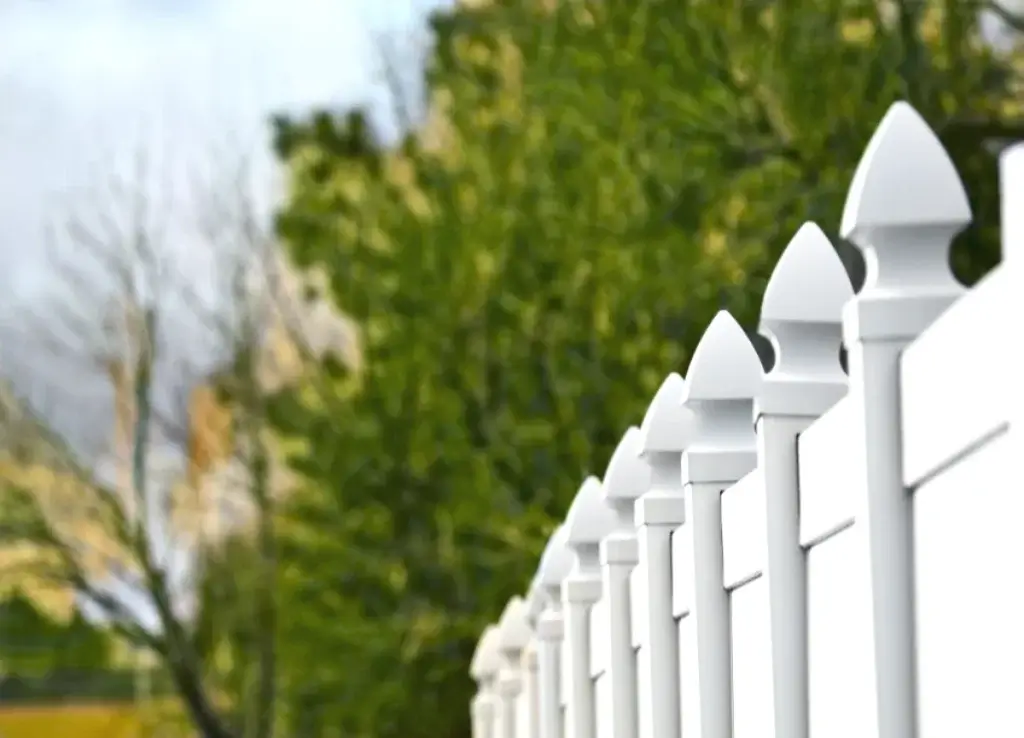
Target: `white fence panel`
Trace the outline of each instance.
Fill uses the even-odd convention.
[[[767,582],[763,575],[767,558],[766,492],[762,470],[755,470],[722,493],[722,530],[724,561],[724,586],[730,597],[733,697],[733,735],[737,738],[759,738],[774,721],[771,642],[771,623]]]
[[[525,687],[526,677],[524,672],[524,688],[519,694],[516,703],[516,738],[533,738],[531,731],[531,724],[533,720],[533,714],[531,709],[529,693]]]
[[[769,598],[767,579],[760,575],[754,579],[749,580],[731,592],[731,623],[733,638],[732,667],[733,671],[733,719],[732,734],[737,738],[759,738],[772,729],[774,716],[773,707],[774,692],[772,672]]]
[[[640,427],[627,429],[603,477],[585,479],[564,523],[551,538],[525,600],[512,598],[498,625],[484,630],[470,669],[479,689],[472,706],[473,738],[925,738],[1023,734],[1024,594],[1016,571],[1024,557],[1019,521],[1024,517],[1024,388],[1003,321],[1024,315],[1024,144],[1003,154],[1004,264],[968,292],[955,281],[947,263],[950,241],[971,220],[967,199],[950,159],[931,130],[909,105],[892,106],[869,143],[852,181],[839,233],[862,249],[869,266],[865,286],[856,296],[827,237],[812,223],[795,233],[766,289],[759,329],[775,345],[775,364],[764,374],[748,338],[727,312],[716,315],[696,351],[686,379],[672,373],[655,395]],[[838,362],[841,341],[848,351],[848,377]]]
[[[612,700],[612,686],[608,668],[610,644],[608,617],[609,599],[604,597],[590,609],[589,639],[590,675],[595,704],[595,738],[610,738],[614,719]]]
[[[927,331],[905,350],[901,358],[901,411],[903,427],[903,465],[905,486],[913,488],[971,447],[982,443],[1008,427],[1009,413],[1006,392],[1020,376],[1013,356],[1018,349],[992,320],[1004,314],[1005,297],[1012,288],[1012,276],[1008,268],[998,267],[952,306]]]
[[[877,735],[873,691],[870,590],[867,575],[852,528],[848,528],[813,546],[808,555],[809,734],[815,738],[829,736],[848,738]]]
[[[1024,541],[1018,524],[1024,514],[1024,477],[1020,470],[1019,449],[1005,433],[923,485],[914,495],[916,526],[915,554],[920,732],[922,738],[967,735],[1024,735],[1024,713],[1021,709],[1021,691],[1024,686],[1024,599],[1021,595],[1020,565],[1024,558]]]
[[[872,696],[870,660],[870,600],[865,568],[859,560],[853,534],[855,488],[857,484],[856,460],[863,457],[861,438],[856,432],[856,409],[851,399],[843,398],[798,438],[801,531],[800,538],[806,553],[808,685],[808,736],[844,736],[872,735],[874,703]]]
[[[799,466],[800,539],[804,548],[809,548],[853,524],[855,513],[855,488],[857,484],[856,461],[864,455],[860,448],[863,439],[856,432],[856,408],[851,398],[844,398],[837,403],[816,422],[799,435],[797,443]]]

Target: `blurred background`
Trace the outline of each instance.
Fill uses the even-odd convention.
[[[950,256],[959,278],[973,284],[999,260],[997,153],[1024,136],[1024,0],[639,0],[625,4],[586,0],[90,0],[8,0],[0,6],[0,737],[461,738],[469,735],[469,658],[480,630],[528,583],[541,548],[586,474],[603,470],[623,428],[638,421],[665,374],[682,370],[713,313],[727,307],[753,334],[765,281],[790,236],[808,219],[824,227],[858,286],[865,265],[835,233],[850,177],[870,134],[892,101],[908,99],[938,132],[965,181],[976,218]]]

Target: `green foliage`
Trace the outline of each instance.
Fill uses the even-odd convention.
[[[766,279],[790,235],[808,218],[829,229],[838,223],[848,181],[871,132],[892,100],[907,97],[942,134],[968,183],[980,224],[965,236],[955,258],[958,272],[972,281],[995,263],[996,165],[981,140],[1015,130],[1012,72],[978,43],[970,4],[955,2],[645,0],[641,2],[502,0],[436,20],[437,46],[429,82],[437,120],[390,152],[381,150],[358,114],[341,124],[326,115],[279,124],[278,145],[292,172],[290,201],[278,224],[297,263],[325,269],[338,304],[362,324],[366,363],[360,375],[331,375],[321,386],[278,399],[273,412],[281,432],[307,438],[309,448],[293,460],[310,484],[289,503],[289,524],[282,527],[283,668],[287,697],[305,735],[460,737],[467,732],[468,659],[479,631],[530,578],[543,543],[587,472],[601,472],[625,426],[637,422],[665,373],[682,369],[714,311],[727,306],[744,324],[753,325]]]
[[[89,623],[77,610],[68,623],[56,622],[39,610],[29,598],[19,591],[0,602],[0,669],[5,672],[28,676],[79,670],[99,670],[108,667],[111,661],[112,640],[110,634]]]
[[[275,588],[277,583],[263,579],[265,567],[261,565],[259,553],[249,535],[231,536],[202,552],[198,593],[199,611],[195,622],[194,635],[197,651],[204,665],[204,683],[216,697],[220,712],[236,736],[252,736],[255,716],[266,707],[260,704],[256,687],[261,671],[259,660],[260,648],[264,638],[275,638],[254,615],[254,603],[258,601],[261,589],[265,587]]]
[[[105,669],[61,669],[30,677],[14,674],[0,676],[0,704],[11,705],[34,705],[108,703],[129,704],[137,700],[139,682],[142,676],[138,670]],[[174,687],[163,670],[152,670],[149,676],[149,697],[164,697],[175,694]]]

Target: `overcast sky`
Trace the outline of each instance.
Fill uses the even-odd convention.
[[[417,77],[417,49],[423,48],[425,14],[442,0],[10,0],[0,1],[0,368],[77,443],[97,450],[105,441],[97,429],[109,425],[110,396],[102,381],[34,346],[33,337],[56,329],[67,309],[97,323],[100,306],[95,296],[71,294],[64,274],[85,272],[92,283],[104,281],[82,245],[63,234],[68,219],[124,218],[129,209],[131,193],[111,194],[113,182],[144,192],[154,209],[146,221],[163,234],[161,245],[183,279],[197,289],[208,287],[211,255],[188,231],[197,214],[194,199],[217,178],[227,178],[243,161],[252,172],[251,190],[264,217],[270,213],[277,191],[265,122],[275,110],[301,114],[317,107],[345,108],[369,103],[387,125],[387,94],[377,73],[379,38],[388,38],[410,78]],[[178,306],[173,333],[184,352],[206,351],[188,328],[187,307]],[[145,162],[145,177],[136,176],[138,160]],[[54,307],[72,295],[72,306]]]
[[[345,109],[366,104],[393,134],[388,92],[377,74],[381,38],[408,79],[416,81],[426,37],[423,22],[428,9],[446,4],[439,0],[0,0],[0,372],[81,451],[98,461],[108,447],[113,416],[111,391],[103,376],[74,356],[56,357],[38,338],[60,332],[68,313],[99,330],[105,293],[113,289],[112,279],[89,256],[83,243],[66,236],[69,220],[85,221],[93,228],[105,218],[123,222],[136,195],[144,194],[152,209],[145,219],[180,280],[215,301],[208,244],[195,236],[194,224],[206,195],[244,163],[251,173],[247,184],[261,218],[269,218],[279,192],[266,124],[272,112],[306,113],[315,108]],[[185,294],[164,294],[161,299],[171,313],[164,322],[168,352],[201,363],[210,352],[211,337]],[[84,276],[89,288],[69,290],[68,274]],[[175,454],[165,447],[156,466],[173,464]],[[162,413],[172,405],[170,392],[161,393]],[[139,160],[145,161],[145,175],[137,175]]]

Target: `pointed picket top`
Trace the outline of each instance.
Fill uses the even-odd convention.
[[[651,467],[639,456],[642,449],[642,435],[640,429],[632,425],[626,432],[613,453],[606,470],[603,482],[603,497],[616,515],[619,528],[632,528],[634,501],[649,490],[651,482]]]
[[[527,605],[524,599],[516,594],[509,600],[499,620],[498,626],[500,633],[500,649],[506,657],[513,660],[517,658],[519,653],[528,645],[531,635],[531,631],[528,621]]]
[[[578,553],[580,548],[597,547],[600,541],[614,529],[615,519],[609,508],[604,504],[601,480],[594,476],[589,476],[584,480],[575,497],[565,522],[567,530],[567,546]]]
[[[695,425],[690,444],[682,456],[681,475],[684,484],[710,482],[731,484],[749,472],[756,463],[756,439],[752,419],[754,401],[764,384],[761,363],[753,346],[735,319],[727,311],[720,311],[709,325],[697,347],[689,369],[687,389],[682,402],[693,411]],[[715,459],[715,463],[701,463],[702,458]]]
[[[650,404],[641,425],[639,442],[641,454],[670,453],[681,453],[685,447],[690,427],[689,413],[681,404],[687,381],[677,373],[671,373],[666,377]]]
[[[856,241],[857,232],[863,229],[943,225],[956,226],[958,230],[970,222],[971,214],[966,192],[953,163],[936,135],[916,110],[906,102],[900,101],[890,107],[867,146],[853,177],[842,218],[841,235]]]
[[[741,327],[729,313],[720,310],[706,330],[695,351],[689,367],[683,403],[689,407],[693,402],[754,398],[762,381],[762,366],[754,348]]]
[[[485,629],[479,640],[470,665],[470,672],[473,679],[479,683],[483,683],[495,678],[502,665],[500,651],[501,634],[498,627],[494,625],[489,625]]]
[[[825,234],[813,223],[805,223],[793,237],[775,268],[764,295],[759,332],[769,338],[774,347],[775,362],[759,394],[755,418],[763,414],[819,416],[845,393],[846,377],[840,362],[839,352],[842,340],[842,314],[844,306],[853,298],[853,289],[841,260]]]
[[[762,302],[761,325],[776,323],[840,323],[843,306],[853,297],[853,289],[843,264],[827,236],[814,222],[807,222],[802,225],[790,241],[778,262],[767,285]]]
[[[543,588],[546,594],[556,602],[558,601],[558,595],[562,582],[571,570],[573,559],[572,553],[567,546],[568,530],[564,523],[552,535],[543,553],[537,574],[539,586]]]
[[[912,107],[900,101],[891,107],[869,143],[855,173],[844,209],[840,234],[863,251],[868,267],[863,288],[852,303],[849,321],[843,328],[852,332],[844,336],[847,341],[909,339],[915,337],[964,291],[949,266],[949,250],[953,238],[972,220],[966,193],[952,162],[935,134]]]

